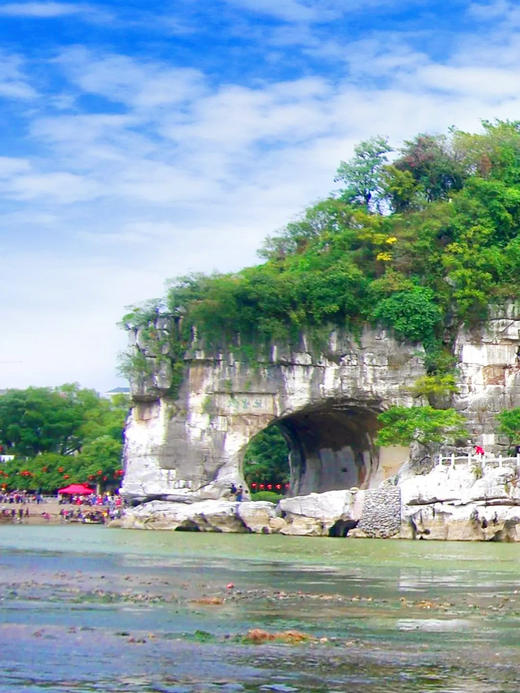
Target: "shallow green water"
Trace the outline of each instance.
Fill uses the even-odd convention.
[[[246,535],[111,530],[95,526],[32,527],[0,526],[0,691],[274,691],[435,691],[456,692],[519,691],[520,685],[520,546],[508,544],[412,542]],[[301,644],[272,641],[253,644],[243,637],[253,628],[272,634],[296,629],[306,637]]]

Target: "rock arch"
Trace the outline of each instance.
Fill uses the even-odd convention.
[[[399,344],[385,332],[365,328],[357,340],[345,333],[333,332],[326,350],[316,353],[303,342],[299,351],[274,347],[269,357],[254,364],[248,364],[229,353],[213,354],[197,351],[186,353],[186,376],[177,397],[169,395],[170,376],[167,370],[150,368],[152,376],[133,391],[134,406],[127,424],[124,458],[125,474],[121,493],[134,503],[159,498],[185,501],[220,497],[225,494],[231,482],[244,484],[242,462],[245,449],[252,437],[272,423],[278,423],[289,444],[293,494],[302,494],[356,486],[366,489],[376,485],[385,477],[374,442],[377,414],[392,404],[410,405],[412,401],[406,386],[424,373],[420,346]]]
[[[377,415],[381,410],[381,402],[363,403],[334,399],[294,412],[277,422],[288,442],[290,453],[291,488],[294,495],[302,495],[314,492],[322,492],[353,487],[368,488],[379,481],[379,451],[375,448],[374,440],[377,429]]]

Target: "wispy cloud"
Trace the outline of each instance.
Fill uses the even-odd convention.
[[[312,23],[321,24],[326,24],[339,18],[360,12],[383,10],[402,6],[401,0],[351,0],[347,2],[341,0],[279,0],[225,0],[229,5],[250,11],[258,15],[264,15],[287,23],[306,24]],[[410,6],[423,4],[423,0],[410,0]]]
[[[151,61],[138,61],[124,55],[107,54],[95,55],[79,46],[63,52],[56,60],[56,64],[60,65],[68,77],[81,91],[100,95],[109,100],[136,108],[151,109],[178,103],[201,95],[204,78],[201,72],[193,68],[173,67],[167,64]]]
[[[18,56],[9,54],[0,51],[0,96],[8,99],[23,100],[29,100],[36,97],[37,93],[31,84],[27,74],[23,71],[24,61]]]
[[[300,0],[225,0],[230,4],[245,9],[254,11],[257,14],[264,14],[284,21],[293,22],[312,22],[317,21],[324,22],[329,21],[338,15],[338,11],[328,7],[326,1],[320,6],[313,2],[307,2]]]
[[[89,18],[93,20],[108,19],[111,15],[107,11],[88,4],[60,2],[11,2],[0,6],[0,15],[15,17],[21,17],[47,19],[70,16],[71,15],[81,15],[85,18]]]
[[[516,18],[513,4],[502,2],[469,5],[465,27],[440,51],[438,26],[400,24],[404,3],[393,0],[263,0],[220,0],[204,15],[203,3],[177,1],[168,24],[164,6],[150,40],[150,7],[142,0],[136,12],[117,17],[117,31],[85,32],[78,19],[91,19],[105,4],[70,2],[13,2],[0,5],[1,16],[69,20],[67,39],[80,24],[72,45],[55,37],[51,20],[37,26],[53,35],[48,45],[0,56],[0,90],[7,128],[0,165],[0,187],[4,208],[2,219],[4,314],[10,302],[22,301],[3,321],[13,325],[4,350],[18,349],[27,363],[31,358],[29,343],[38,341],[37,364],[25,377],[40,376],[41,363],[53,364],[50,383],[89,378],[87,384],[100,382],[88,363],[95,358],[107,386],[111,384],[104,337],[111,347],[119,338],[114,324],[128,303],[163,293],[163,279],[192,271],[233,270],[256,261],[255,253],[264,238],[331,190],[338,161],[349,158],[356,143],[374,134],[388,135],[395,145],[421,131],[438,133],[453,124],[467,130],[477,129],[481,118],[515,118],[520,109],[518,31],[503,18]],[[371,20],[395,9],[396,20],[391,26]],[[32,317],[26,314],[31,295],[40,302]],[[363,21],[348,22],[353,12],[364,12]],[[60,337],[42,337],[49,324]],[[37,341],[26,325],[39,330]],[[13,382],[9,373],[3,374],[7,385]],[[66,335],[57,325],[70,325]],[[447,20],[443,32],[452,31]]]

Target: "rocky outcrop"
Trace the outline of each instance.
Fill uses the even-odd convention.
[[[371,537],[434,540],[473,541],[520,541],[520,458],[469,458],[435,465],[429,473],[417,475],[410,472],[404,473],[374,489],[340,490],[282,499],[277,505],[267,502],[202,501],[191,503],[152,501],[127,510],[122,519],[113,524],[127,528],[230,532],[276,533],[299,536]]]
[[[510,460],[507,464],[494,461],[483,462],[474,458],[473,462],[464,462],[453,465],[436,465],[428,475],[412,476],[400,482],[402,501],[402,524],[400,536],[404,538],[412,538],[448,540],[482,540],[515,541],[520,540],[520,460]]]
[[[269,356],[253,363],[243,361],[232,353],[208,353],[196,346],[184,356],[185,377],[178,393],[171,393],[171,365],[165,357],[155,363],[136,329],[133,340],[148,363],[149,376],[133,386],[134,405],[125,430],[123,497],[138,507],[127,514],[127,526],[148,526],[209,531],[255,531],[307,535],[358,536],[516,540],[517,509],[516,482],[510,469],[490,466],[479,476],[471,464],[432,468],[433,461],[406,474],[409,450],[376,449],[377,415],[392,404],[410,405],[419,403],[410,396],[410,386],[424,373],[422,349],[417,345],[397,343],[387,331],[366,328],[357,337],[334,330],[326,347],[317,351],[304,339],[296,351],[274,345]],[[493,309],[488,322],[477,330],[459,332],[455,344],[458,392],[449,403],[466,416],[472,444],[479,442],[490,454],[506,450],[509,442],[496,431],[496,414],[520,405],[520,304],[511,304]],[[278,425],[290,447],[291,489],[294,498],[285,499],[277,506],[231,502],[228,491],[231,483],[245,485],[241,463],[247,444],[256,434],[274,422]],[[156,329],[167,335],[168,321],[161,317]],[[209,500],[215,502],[207,507],[199,503]]]
[[[290,447],[291,487],[295,495],[354,487],[371,488],[396,471],[401,461],[383,465],[374,443],[378,414],[391,404],[411,405],[412,399],[405,385],[424,373],[421,346],[399,344],[386,332],[366,328],[358,337],[338,332],[332,332],[326,349],[316,352],[304,340],[298,352],[274,346],[269,358],[247,364],[230,353],[213,354],[194,349],[185,356],[185,378],[178,394],[172,398],[169,376],[164,367],[153,369],[149,379],[133,390],[134,404],[125,432],[123,496],[133,502],[176,497],[180,500],[220,499],[232,483],[244,485],[242,461],[247,444],[259,432],[274,422],[278,424]]]

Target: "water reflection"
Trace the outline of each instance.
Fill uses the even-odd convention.
[[[8,527],[0,527],[0,649],[5,666],[0,670],[0,691],[210,691],[214,690],[377,691],[517,691],[520,674],[520,647],[517,636],[520,621],[519,548],[515,545],[487,545],[299,538],[273,536],[130,532],[94,527]],[[268,634],[298,630],[307,637],[301,645],[291,645],[270,641],[256,646],[243,639],[250,629],[262,629]]]

